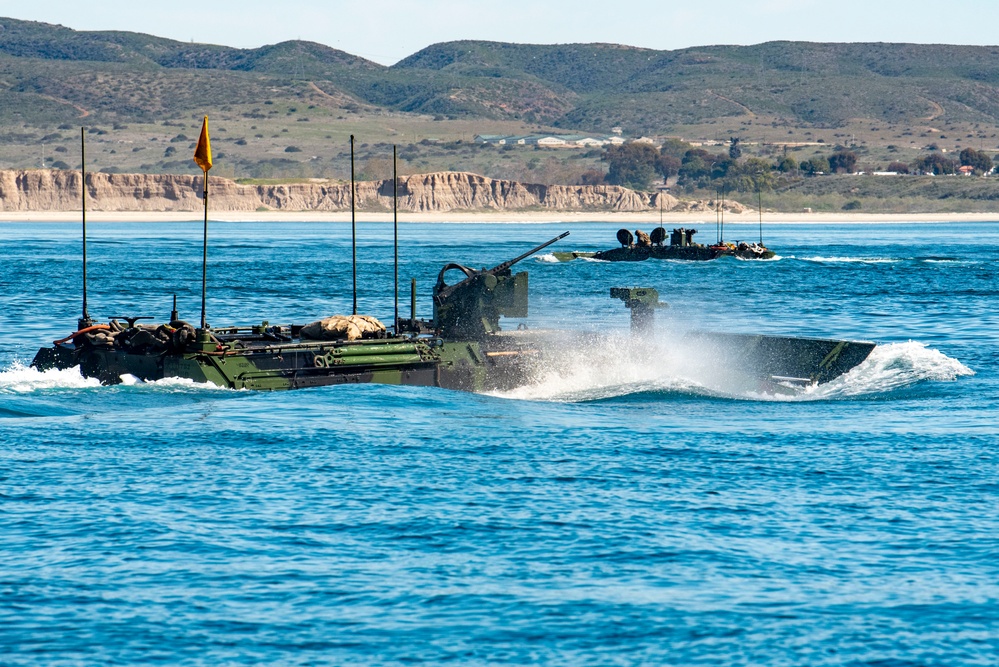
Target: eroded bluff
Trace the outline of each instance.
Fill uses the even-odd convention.
[[[685,210],[692,206],[664,193],[647,194],[616,186],[573,186],[524,183],[490,178],[466,172],[443,172],[399,177],[399,210],[415,212],[482,211],[633,211],[660,210]],[[88,173],[86,179],[89,209],[97,211],[197,211],[202,209],[202,177],[198,175],[160,175]],[[212,177],[210,181],[210,206],[213,211],[255,211],[265,209],[295,211],[346,211],[350,209],[350,183],[314,180],[310,182],[275,185],[244,185],[223,177]],[[80,172],[59,170],[1,170],[0,175],[0,211],[68,211],[80,208],[81,184]],[[356,183],[357,209],[364,211],[392,210],[392,180],[381,180]]]

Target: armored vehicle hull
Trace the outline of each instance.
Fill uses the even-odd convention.
[[[622,360],[672,353],[687,357],[681,365],[721,377],[745,389],[771,393],[829,381],[862,363],[874,348],[874,343],[850,341],[736,334],[691,333],[671,347],[644,340],[631,349],[609,336],[568,332],[518,331],[488,333],[477,340],[450,340],[434,335],[403,334],[368,340],[314,341],[289,336],[298,326],[222,328],[180,346],[167,344],[133,347],[95,342],[93,332],[75,332],[68,340],[39,350],[31,365],[41,370],[79,368],[82,375],[112,386],[129,376],[145,381],[182,378],[233,389],[280,390],[346,384],[369,383],[428,386],[475,392],[504,391],[535,382],[543,373],[554,373],[576,366],[597,351],[605,354],[610,350]],[[121,333],[134,336],[149,329],[125,329]],[[173,328],[168,324],[156,327],[165,332]]]
[[[293,338],[289,334],[296,326],[267,326],[259,336],[257,327],[219,329],[188,344],[151,346],[141,349],[94,343],[90,332],[75,332],[69,341],[39,350],[31,365],[41,370],[79,367],[82,374],[108,385],[120,383],[123,377],[131,376],[144,381],[183,378],[233,389],[280,390],[343,384],[369,383],[432,386],[471,391],[504,390],[524,382],[523,351],[503,345],[501,341],[447,341],[435,336],[391,336],[381,339],[350,341],[318,341]],[[169,330],[171,325],[160,325],[161,330]]]

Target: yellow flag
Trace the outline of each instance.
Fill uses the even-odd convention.
[[[212,158],[208,128],[208,116],[205,116],[200,136],[194,154],[194,160],[202,170],[206,172],[212,168]]]

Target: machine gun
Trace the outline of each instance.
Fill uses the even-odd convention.
[[[569,235],[568,231],[519,256],[488,269],[475,270],[456,263],[446,264],[440,272],[434,290],[434,327],[444,338],[459,339],[466,338],[477,339],[500,330],[499,317],[526,317],[528,313],[528,275],[525,271],[513,275],[510,269],[515,264]],[[457,283],[448,286],[444,280],[445,273],[452,270],[460,270],[467,278]]]

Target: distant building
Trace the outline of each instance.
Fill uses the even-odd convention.
[[[505,139],[505,135],[488,135],[476,134],[473,138],[474,143],[493,144],[498,144],[501,140]]]
[[[563,146],[567,144],[566,140],[558,136],[553,135],[549,136],[545,136],[537,139],[535,143],[540,146],[547,146],[551,147],[556,146]]]
[[[553,134],[547,135],[495,135],[477,134],[473,137],[474,143],[497,145],[535,145],[543,147],[560,148],[564,147],[577,148],[590,148],[603,146],[608,144],[617,145],[625,143],[625,139],[619,136],[579,135],[559,135]]]

